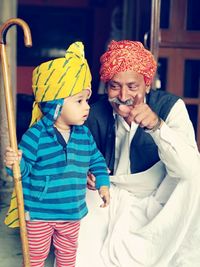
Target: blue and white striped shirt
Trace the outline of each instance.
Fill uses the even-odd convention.
[[[29,213],[31,220],[45,220],[49,221],[54,220],[79,220],[87,214],[87,207],[85,198],[87,183],[87,174],[89,170],[96,176],[96,188],[99,189],[102,185],[109,186],[109,178],[105,161],[101,153],[97,148],[89,129],[85,126],[72,126],[70,137],[66,146],[63,150],[63,145],[59,143],[52,123],[47,123],[53,119],[45,116],[26,131],[18,147],[23,151],[22,159],[20,163],[24,197],[25,211]]]

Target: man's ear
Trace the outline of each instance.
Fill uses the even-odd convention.
[[[107,94],[108,92],[108,83],[107,81],[104,85],[104,93]]]
[[[150,85],[147,86],[146,84],[146,93],[148,94],[150,91]]]

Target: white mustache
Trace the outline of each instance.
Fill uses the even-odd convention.
[[[132,99],[127,99],[129,100],[123,101],[119,100],[116,96],[115,98],[108,98],[109,102],[115,103],[119,105],[121,105],[132,106],[134,102]]]

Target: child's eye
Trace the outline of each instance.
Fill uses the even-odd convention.
[[[76,99],[77,104],[78,103],[81,103],[83,99],[79,97],[79,98]]]

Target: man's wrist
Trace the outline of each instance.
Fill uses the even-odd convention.
[[[162,125],[163,122],[161,118],[159,117],[158,116],[158,120],[156,124],[151,128],[150,129],[146,129],[147,132],[155,132],[155,131],[160,129]]]

